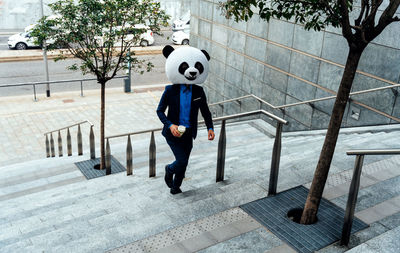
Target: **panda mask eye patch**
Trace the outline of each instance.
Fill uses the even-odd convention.
[[[182,63],[181,63],[178,70],[180,74],[181,73],[183,76],[185,73],[185,72],[189,67],[188,63],[184,62]]]
[[[200,62],[196,62],[195,67],[199,72],[199,74],[202,74],[204,71],[204,67]]]

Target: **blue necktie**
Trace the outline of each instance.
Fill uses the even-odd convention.
[[[189,85],[185,85],[184,90],[183,88],[183,93],[190,92],[190,86]]]

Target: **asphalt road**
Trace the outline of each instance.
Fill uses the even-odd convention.
[[[22,62],[10,62],[0,63],[0,96],[8,96],[33,94],[33,85],[27,86],[2,88],[1,86],[12,84],[21,83],[42,82],[46,80],[45,73],[45,66],[43,61],[24,61]],[[165,61],[164,55],[150,55],[146,56],[140,56],[137,58],[152,62],[155,66],[151,72],[147,72],[142,75],[138,73],[132,72],[132,87],[136,86],[156,84],[162,84],[169,83],[164,71]],[[80,71],[71,71],[66,68],[75,63],[80,63],[75,59],[69,59],[56,62],[52,60],[48,60],[49,72],[49,77],[50,81],[90,78],[94,78],[93,74],[83,76]],[[73,82],[75,83],[50,84],[50,91],[53,92],[80,90],[80,82]],[[165,36],[162,37],[155,34],[155,45],[162,45],[171,44],[167,37],[171,36],[172,32],[165,32]],[[114,80],[110,80],[106,87],[124,87],[124,82],[121,78]],[[94,81],[83,82],[84,90],[99,88],[99,84]],[[36,90],[39,94],[46,94],[46,85],[37,85]],[[119,75],[126,75],[125,71],[120,71]]]
[[[7,46],[8,37],[10,36],[6,36],[2,35],[1,37],[0,35],[0,50],[8,50],[8,44]]]

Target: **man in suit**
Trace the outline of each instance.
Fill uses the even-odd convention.
[[[172,163],[166,166],[165,183],[171,188],[170,193],[175,194],[182,192],[180,188],[184,177],[190,154],[193,144],[193,139],[197,137],[198,111],[200,110],[208,130],[208,140],[213,140],[215,136],[213,129],[213,124],[211,114],[206,101],[206,96],[202,87],[197,85],[174,84],[167,86],[160,100],[157,110],[157,114],[164,126],[162,133],[171,149],[174,155],[176,160]],[[178,125],[184,125],[186,129],[182,136],[178,130]],[[168,113],[166,117],[165,111],[168,106]]]

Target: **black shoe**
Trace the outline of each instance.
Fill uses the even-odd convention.
[[[180,188],[175,189],[177,188],[171,188],[170,193],[174,195],[179,193],[183,193],[182,192]]]
[[[168,165],[166,165],[165,168],[165,177],[164,177],[166,185],[170,188],[172,188],[173,182],[173,174],[168,173],[167,168],[168,170]]]

